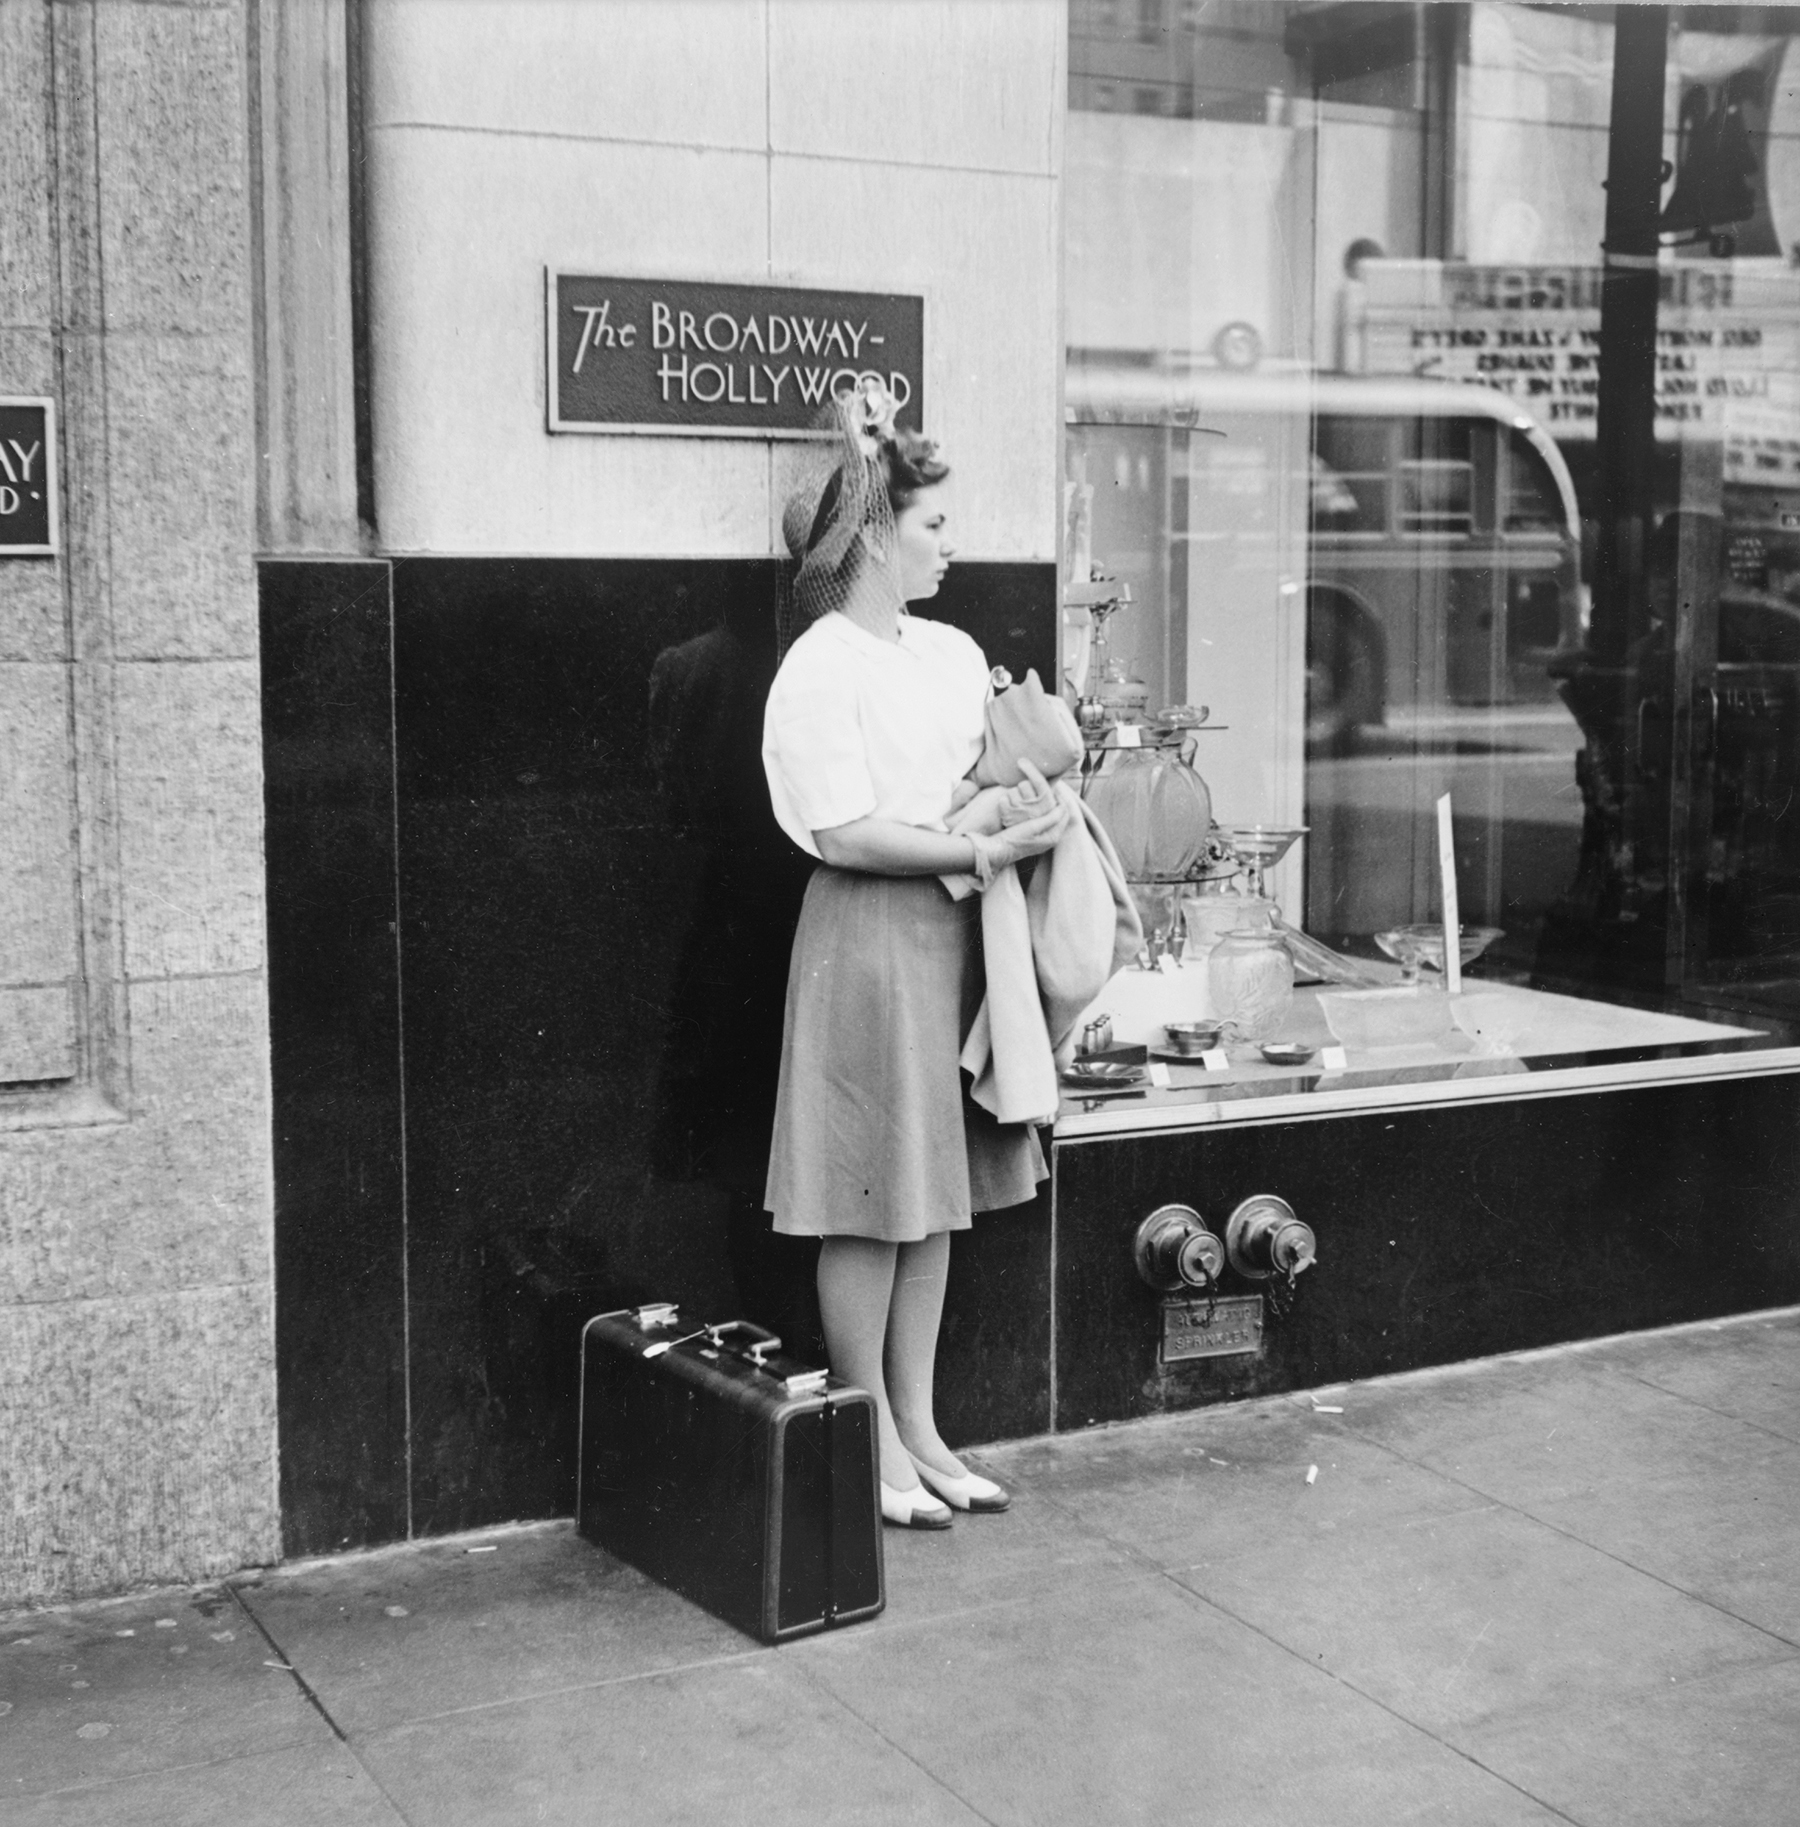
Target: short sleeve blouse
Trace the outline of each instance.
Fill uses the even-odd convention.
[[[812,833],[872,815],[943,831],[953,790],[978,759],[983,744],[990,672],[980,648],[970,637],[947,624],[909,615],[900,618],[898,642],[886,642],[835,611],[820,618],[792,645],[777,674],[765,711],[763,756],[774,812],[783,829],[808,854],[820,855]]]

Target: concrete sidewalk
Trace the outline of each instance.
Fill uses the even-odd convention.
[[[589,1547],[565,1524],[526,1527],[297,1566],[211,1588],[0,1619],[0,1820],[6,1827],[557,1823],[1199,1823],[1229,1827],[1524,1823],[1769,1824],[1800,1819],[1800,1314],[1786,1311],[1000,1448],[980,1457],[1018,1493],[1009,1515],[962,1519],[943,1536],[887,1531],[889,1607],[878,1621],[768,1651]]]

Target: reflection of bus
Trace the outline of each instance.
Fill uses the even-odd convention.
[[[1166,428],[1189,433],[1186,495],[1170,524],[1178,539],[1279,537],[1274,496],[1286,497],[1288,519],[1305,518],[1308,740],[1316,750],[1348,746],[1359,728],[1380,725],[1393,703],[1418,708],[1551,700],[1548,661],[1580,641],[1579,525],[1574,487],[1560,451],[1536,420],[1516,402],[1491,389],[1403,377],[1180,371],[1073,360],[1067,369],[1066,400],[1072,439],[1105,440],[1108,427]]]

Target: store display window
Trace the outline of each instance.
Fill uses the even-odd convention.
[[[1780,1053],[1800,1016],[1800,8],[1265,3],[1072,0],[1065,175],[1064,679],[1089,735],[1091,780],[1105,782],[1136,746],[1175,747],[1207,782],[1217,838],[1199,862],[1138,884],[1156,985],[1110,985],[1113,1027],[1155,1041],[1172,996],[1193,1019],[1218,1015],[1194,971],[1230,914],[1194,902],[1235,892],[1315,944],[1295,947],[1299,986],[1321,996],[1438,985],[1447,893],[1474,948],[1449,1054],[1455,1068]],[[1255,868],[1228,836],[1234,827],[1291,834]],[[1424,964],[1395,934],[1437,924]]]

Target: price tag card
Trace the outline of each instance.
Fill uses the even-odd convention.
[[[1167,1065],[1160,1063],[1151,1063],[1147,1071],[1151,1085],[1160,1088],[1170,1088],[1172,1082]]]
[[[1348,1062],[1345,1048],[1341,1046],[1329,1046],[1322,1049],[1320,1055],[1321,1068],[1325,1072],[1348,1070]]]
[[[1140,726],[1132,724],[1121,724],[1114,730],[1115,746],[1122,748],[1138,748],[1142,746]]]
[[[1198,1058],[1203,1070],[1209,1073],[1221,1073],[1230,1071],[1230,1060],[1224,1048],[1213,1048],[1202,1053]]]

